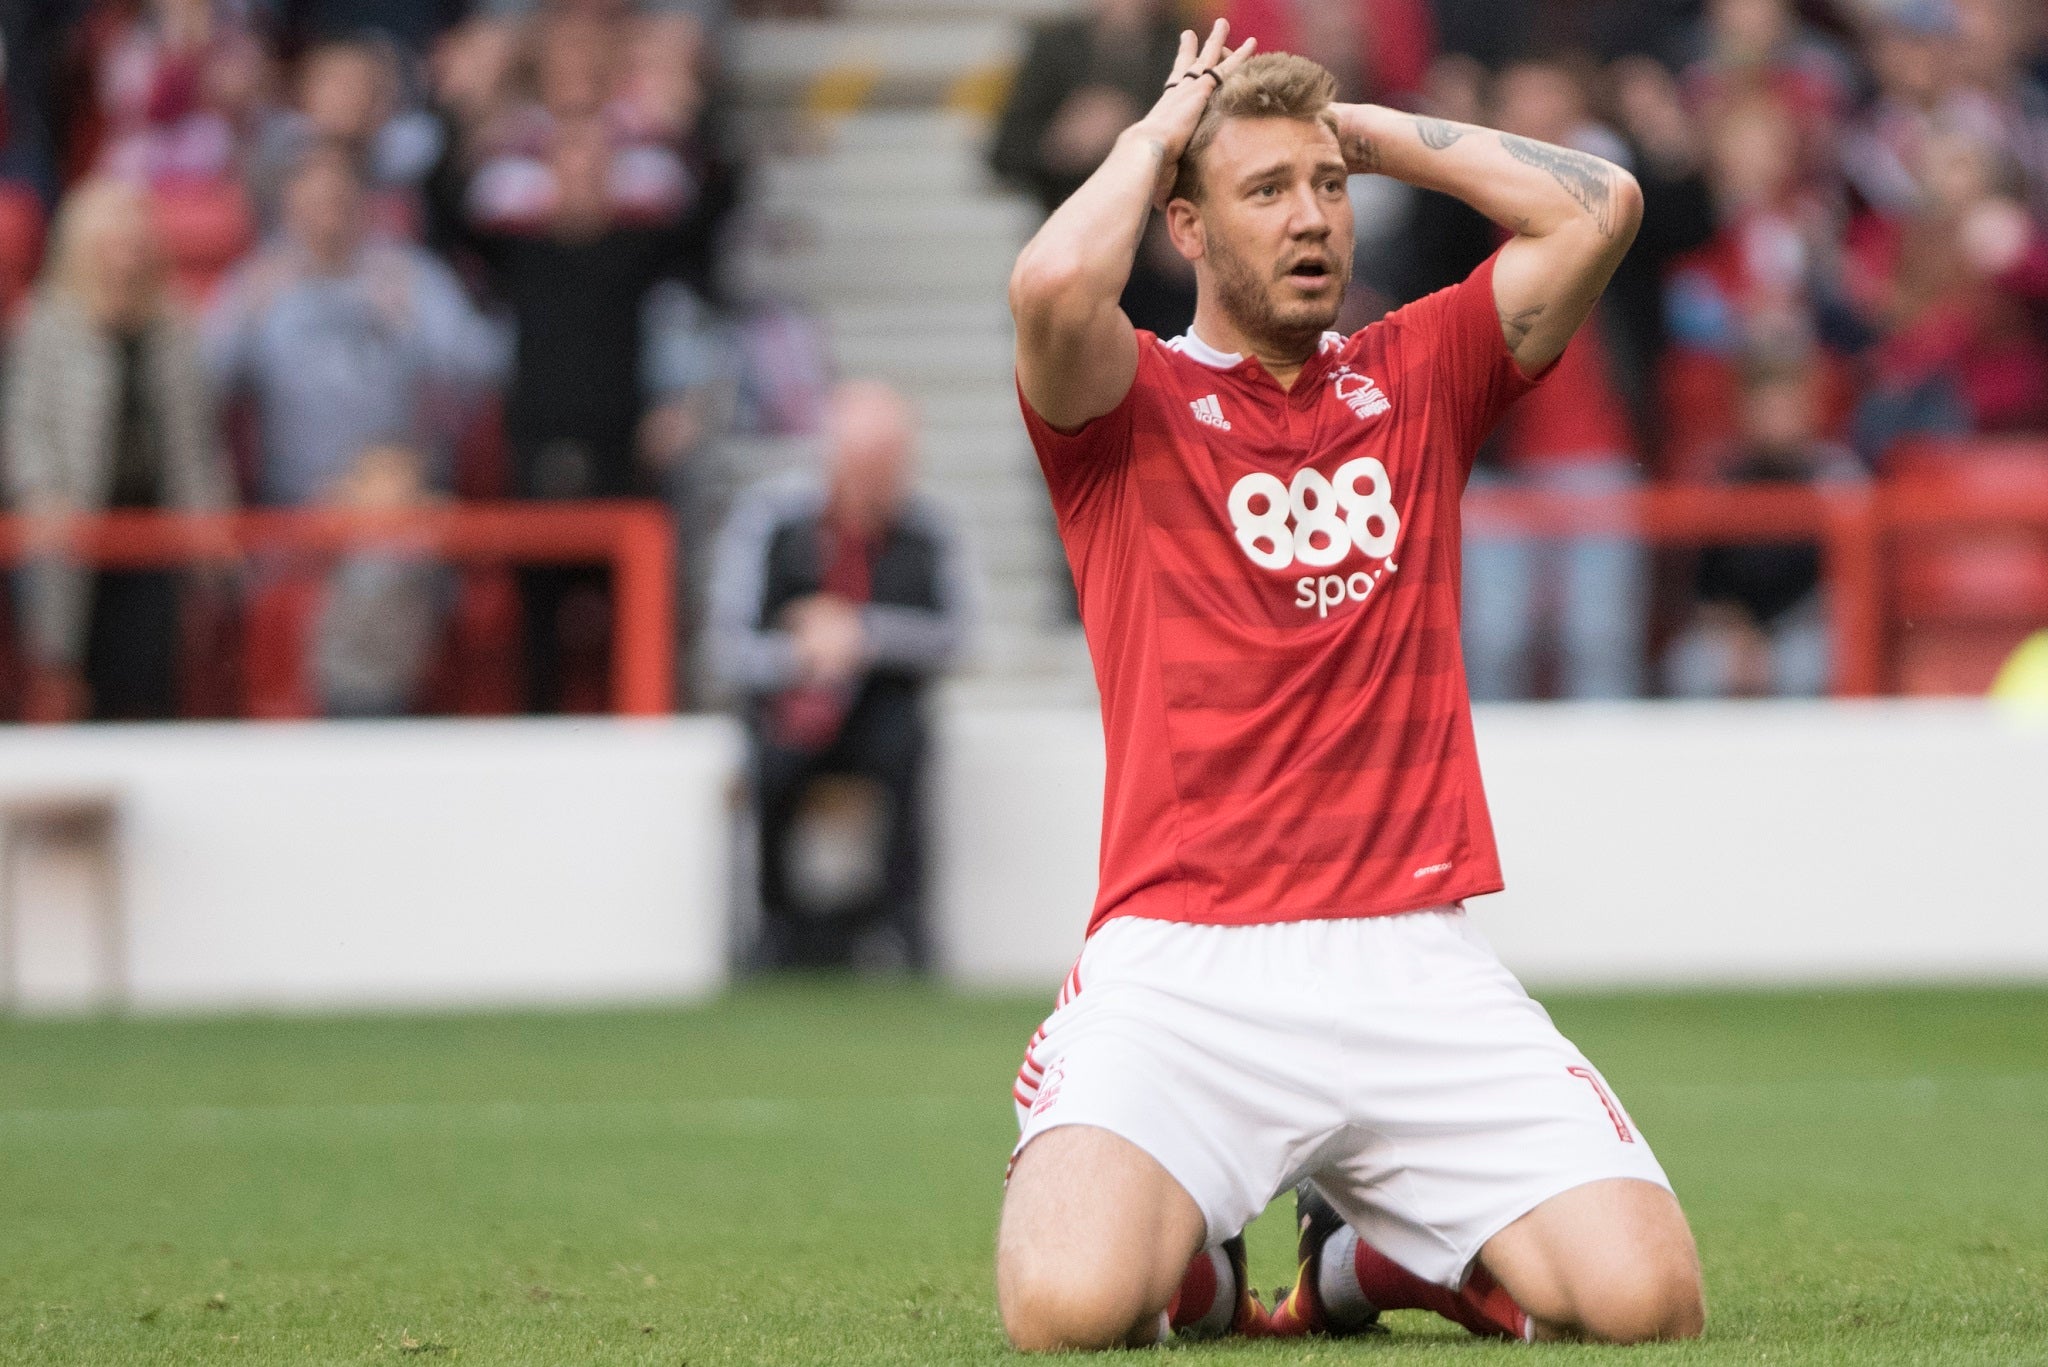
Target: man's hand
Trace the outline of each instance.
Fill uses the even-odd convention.
[[[1227,48],[1228,22],[1219,18],[1199,49],[1194,31],[1184,29],[1174,65],[1164,91],[1151,110],[1130,131],[1135,137],[1158,144],[1160,167],[1152,201],[1153,207],[1163,210],[1178,172],[1178,163],[1211,97],[1229,75],[1247,60],[1256,47],[1256,39],[1249,39],[1233,51]]]
[[[1135,330],[1119,306],[1151,208],[1171,190],[1181,156],[1210,97],[1254,50],[1251,42],[1229,51],[1227,25],[1219,21],[1204,44],[1185,31],[1164,92],[1145,116],[1118,135],[1108,155],[1083,184],[1051,216],[1022,251],[1010,280],[1009,301],[1017,326],[1017,373],[1022,394],[1033,410],[1054,427],[1071,431],[1116,408],[1130,388],[1138,368]]]
[[[791,634],[804,684],[831,687],[849,683],[859,671],[866,654],[866,639],[858,608],[836,594],[818,593],[792,602],[784,610],[781,621]]]

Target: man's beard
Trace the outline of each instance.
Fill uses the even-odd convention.
[[[1280,355],[1312,354],[1323,333],[1335,323],[1341,308],[1344,286],[1348,283],[1349,263],[1344,254],[1332,251],[1337,286],[1327,301],[1301,300],[1283,309],[1275,303],[1274,292],[1283,282],[1260,274],[1252,263],[1214,236],[1209,239],[1207,255],[1221,308],[1243,335]]]

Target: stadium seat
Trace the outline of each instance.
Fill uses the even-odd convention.
[[[2003,659],[2032,630],[2048,624],[2048,536],[2035,529],[1991,527],[1964,531],[1900,533],[1891,555],[1896,679],[1902,693],[1982,693],[1989,685]],[[1948,496],[2048,495],[2048,441],[2037,439],[1978,439],[1961,443],[1915,443],[1894,452],[1887,489],[1890,498],[1937,501]]]
[[[41,199],[28,187],[12,183],[0,183],[0,316],[10,316],[25,296],[40,267],[46,226]]]
[[[1899,693],[1911,696],[1979,696],[1987,693],[2004,662],[2030,633],[2024,626],[1982,626],[1914,622],[1903,625],[1897,637],[1894,653],[1894,686]]]
[[[243,189],[233,182],[174,182],[156,187],[153,194],[156,223],[169,262],[174,288],[189,302],[203,302],[213,291],[222,277],[255,243],[257,232],[256,216]]]
[[[518,714],[524,701],[520,602],[512,569],[501,566],[472,566],[460,571],[455,599],[444,638],[422,687],[422,711],[465,716],[502,716]]]
[[[254,719],[306,719],[321,715],[308,665],[311,637],[321,600],[323,580],[316,570],[292,568],[281,570],[251,591],[245,613],[242,668],[244,716]]]

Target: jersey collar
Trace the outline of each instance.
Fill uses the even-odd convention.
[[[1204,366],[1221,371],[1229,371],[1247,363],[1247,358],[1240,353],[1222,351],[1201,339],[1190,326],[1188,331],[1170,340],[1166,345]],[[1319,343],[1316,354],[1304,364],[1304,373],[1341,349],[1345,340],[1343,334],[1333,331],[1325,331]]]
[[[1171,340],[1168,345],[1201,364],[1217,370],[1230,370],[1243,363],[1245,358],[1241,353],[1224,352],[1212,346],[1198,336],[1191,327],[1187,332]]]

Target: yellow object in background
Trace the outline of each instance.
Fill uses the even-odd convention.
[[[2031,635],[2018,646],[2001,668],[1991,687],[1990,696],[2000,701],[2023,704],[2029,708],[2048,708],[2048,629]]]

